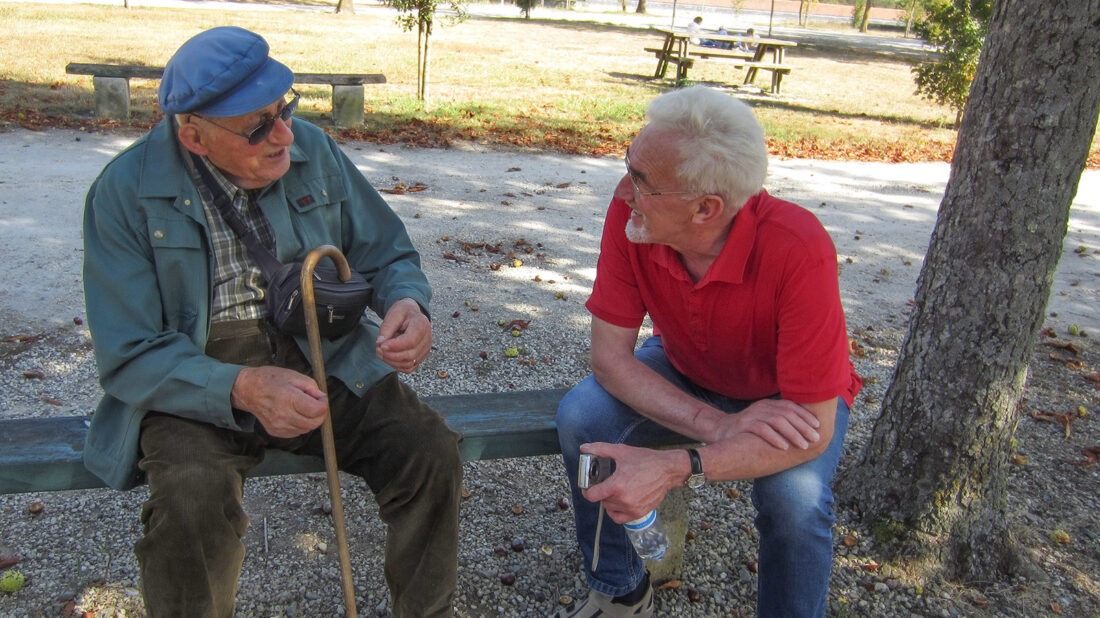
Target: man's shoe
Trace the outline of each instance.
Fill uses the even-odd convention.
[[[588,597],[582,602],[574,601],[559,610],[554,614],[554,618],[583,618],[606,617],[611,618],[628,617],[650,618],[654,617],[653,590],[647,578],[643,583],[646,587],[642,599],[633,605],[627,605],[618,603],[610,596],[599,593],[595,591],[590,591]]]

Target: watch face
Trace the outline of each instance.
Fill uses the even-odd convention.
[[[687,486],[692,489],[698,489],[705,485],[705,475],[701,474],[693,474],[689,477],[687,482]]]

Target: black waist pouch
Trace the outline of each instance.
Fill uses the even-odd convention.
[[[315,305],[312,309],[317,313],[320,337],[331,339],[339,338],[354,329],[373,297],[373,287],[357,272],[352,269],[349,281],[341,281],[337,268],[317,265],[313,272],[313,285]],[[307,336],[300,277],[302,263],[283,264],[271,277],[267,287],[266,302],[273,322],[280,331],[295,336]]]

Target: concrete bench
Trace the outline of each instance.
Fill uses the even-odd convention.
[[[97,117],[124,121],[130,117],[130,79],[141,79],[158,80],[162,77],[163,67],[135,65],[69,63],[66,67],[66,74],[92,75]],[[364,84],[377,84],[386,83],[385,75],[378,74],[295,73],[295,84],[323,84],[332,86],[333,113],[332,118],[334,125],[341,127],[361,126],[364,118]]]
[[[450,427],[463,435],[460,450],[464,462],[560,454],[555,418],[558,402],[568,389],[545,390],[424,397],[425,401],[443,416]],[[82,457],[89,416],[0,419],[0,495],[99,488],[105,485],[83,466]],[[688,526],[687,521],[689,490],[685,489],[671,491],[659,510],[670,538],[670,548],[664,560],[648,565],[655,581],[665,581],[676,578],[680,571]],[[325,472],[321,458],[269,450],[261,464],[252,471],[252,477]]]

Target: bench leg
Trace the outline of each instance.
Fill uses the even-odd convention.
[[[364,119],[364,85],[333,85],[332,97],[333,103],[333,121],[335,126],[342,127],[353,127],[362,126]]]
[[[130,91],[128,78],[93,76],[93,81],[96,117],[115,120],[128,120],[130,115]]]

